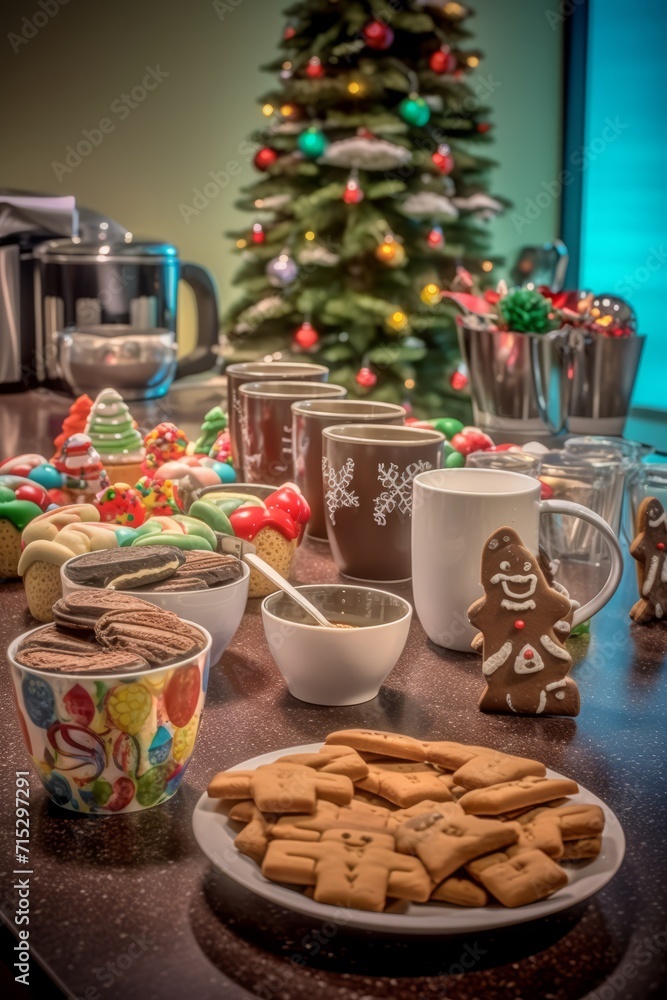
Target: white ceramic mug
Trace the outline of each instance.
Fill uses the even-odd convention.
[[[541,482],[531,477],[511,472],[487,469],[464,468],[431,470],[417,474],[413,484],[412,543],[412,573],[415,610],[428,636],[436,644],[453,650],[468,651],[476,630],[468,623],[467,612],[470,605],[484,593],[479,579],[483,543],[498,528],[506,525],[518,531],[525,546],[534,554],[538,555],[540,514],[563,513],[579,517],[595,526],[605,537],[611,553],[611,566],[608,578],[598,595],[575,612],[573,625],[580,624],[601,609],[613,595],[621,579],[623,565],[620,544],[606,521],[588,508],[566,501],[540,499]]]

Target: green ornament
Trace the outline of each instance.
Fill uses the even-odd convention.
[[[398,106],[398,112],[402,119],[408,124],[416,126],[424,126],[429,122],[431,115],[431,111],[425,99],[416,94],[412,94],[408,97],[403,99]]]
[[[544,333],[550,331],[556,324],[549,317],[552,306],[551,302],[536,290],[524,288],[517,288],[512,290],[498,302],[498,310],[507,330],[514,332],[535,333]]]
[[[297,145],[302,154],[306,157],[312,159],[316,159],[322,156],[329,144],[327,137],[318,127],[311,126],[299,135],[297,141]]]
[[[467,458],[459,452],[452,450],[445,460],[445,468],[462,468],[465,464]]]
[[[456,434],[461,432],[464,426],[462,422],[454,418],[445,418],[438,418],[433,422],[435,429],[443,433],[449,440]]]

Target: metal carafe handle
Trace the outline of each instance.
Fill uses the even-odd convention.
[[[177,378],[205,371],[213,367],[217,358],[214,348],[218,346],[218,298],[215,282],[209,271],[202,266],[189,262],[182,262],[180,268],[180,279],[189,284],[195,295],[197,310],[197,341],[193,350],[187,355],[179,360],[176,374]]]

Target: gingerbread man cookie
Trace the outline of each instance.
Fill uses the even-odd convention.
[[[637,514],[637,534],[630,547],[630,554],[638,563],[637,570],[640,598],[633,606],[630,612],[631,619],[639,623],[643,623],[664,618],[667,613],[667,563],[665,559],[667,552],[667,516],[661,502],[653,497],[647,497],[642,501]]]
[[[537,560],[523,544],[518,534],[508,526],[496,530],[485,543],[482,556],[481,579],[486,595],[469,607],[468,620],[483,633],[483,670],[486,686],[479,703],[480,710],[492,712],[512,712],[517,714],[575,716],[579,713],[579,693],[575,682],[567,675],[573,661],[562,643],[569,633],[572,607],[569,598],[549,585]]]

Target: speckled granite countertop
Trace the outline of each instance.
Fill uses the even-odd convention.
[[[262,1000],[412,1000],[577,1000],[581,998],[639,1000],[663,993],[667,982],[667,899],[665,761],[667,750],[667,626],[631,627],[626,613],[634,597],[634,570],[629,565],[620,591],[593,623],[590,642],[581,639],[574,674],[581,688],[582,712],[576,721],[484,716],[475,708],[481,682],[476,658],[430,646],[418,622],[414,622],[405,652],[377,699],[365,705],[340,709],[309,706],[290,698],[268,652],[257,607],[251,607],[219,666],[212,669],[202,728],[186,780],[174,800],[140,815],[97,818],[73,817],[50,804],[34,773],[31,778],[32,884],[30,939],[34,959],[42,963],[63,992],[75,997],[144,1000],[180,998],[258,997]],[[542,759],[606,800],[623,823],[629,847],[621,871],[603,891],[574,910],[500,934],[478,934],[422,942],[358,934],[284,912],[254,897],[212,869],[196,845],[191,829],[192,809],[213,772],[266,751],[320,740],[328,730],[360,726],[402,731],[421,737],[483,743]],[[0,905],[7,922],[12,922],[17,899],[13,888],[13,791],[15,770],[31,767],[15,720],[7,670],[0,671],[1,873]],[[0,398],[0,436],[5,454],[46,449],[69,405],[66,398],[41,392]],[[167,401],[132,408],[143,427],[170,416],[192,433],[215,396],[194,387],[175,392]],[[30,624],[20,583],[0,585],[0,633],[2,646]],[[336,580],[327,547],[313,544],[300,550],[295,575],[299,582]]]

